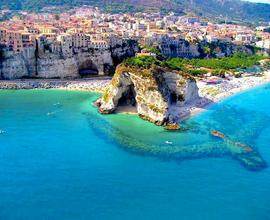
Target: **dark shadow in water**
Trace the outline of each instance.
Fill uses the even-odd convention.
[[[269,90],[270,89],[270,85],[266,85],[264,88],[264,89]]]
[[[213,112],[209,116],[208,118],[199,123],[194,122],[193,120],[189,120],[184,123],[184,126],[190,127],[200,132],[204,132],[208,133],[212,130],[217,130],[238,141],[243,142],[250,144],[254,144],[254,141],[270,123],[270,118],[266,115],[260,112],[256,111],[247,110],[234,105],[225,105],[220,104],[215,107]]]
[[[191,120],[186,121],[183,125],[184,129],[182,132],[199,134],[209,136],[212,130],[217,130],[226,134],[226,139],[220,139],[213,136],[209,141],[191,145],[184,146],[146,143],[142,140],[135,139],[122,131],[118,128],[109,122],[102,116],[91,113],[84,113],[88,121],[90,126],[97,136],[107,141],[111,144],[115,144],[126,151],[142,155],[156,157],[165,160],[175,160],[179,162],[188,159],[195,159],[209,157],[224,157],[229,156],[238,161],[249,170],[262,170],[268,166],[261,156],[258,150],[254,147],[250,147],[247,144],[253,143],[253,139],[257,138],[270,120],[267,116],[261,113],[246,110],[230,105],[218,105],[215,109],[211,115],[210,113],[208,120],[202,120],[201,123]],[[242,145],[247,146],[249,147],[241,147]]]

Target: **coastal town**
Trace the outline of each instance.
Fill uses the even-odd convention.
[[[161,51],[164,55],[189,58],[197,55],[190,48],[183,46],[182,40],[189,42],[196,42],[205,41],[210,43],[218,41],[229,42],[238,45],[252,45],[266,50],[270,50],[270,33],[264,31],[268,26],[261,26],[254,28],[241,25],[226,23],[218,24],[197,16],[176,16],[173,12],[164,16],[159,13],[149,13],[145,12],[132,14],[110,14],[104,13],[97,8],[84,6],[61,13],[57,13],[41,12],[37,14],[25,11],[21,11],[18,15],[0,23],[0,44],[4,45],[10,51],[16,53],[20,53],[29,48],[35,47],[37,42],[44,41],[48,42],[51,51],[60,52],[65,55],[70,54],[75,51],[83,48],[104,49],[108,48],[114,37],[125,39],[135,39],[142,45],[153,45],[160,46]],[[175,54],[171,54],[169,48],[172,45],[177,48]],[[7,13],[4,9],[1,13]],[[216,51],[217,55],[220,52]]]
[[[110,95],[111,102],[101,100],[100,112],[108,112],[119,111],[114,95],[120,99],[122,95],[129,104],[138,102],[139,98],[129,93],[140,80],[146,80],[138,72],[148,71],[152,64],[163,68],[163,87],[168,83],[173,94],[167,94],[168,103],[160,106],[161,91],[158,91],[159,86],[150,87],[146,84],[135,88],[137,95],[141,89],[148,91],[142,93],[142,99],[148,100],[147,95],[154,91],[156,105],[150,96],[148,105],[149,110],[139,112],[142,108],[135,109],[127,106],[119,112],[134,112],[149,118],[153,121],[160,117],[158,124],[163,124],[170,114],[172,123],[180,121],[203,110],[206,106],[225,98],[238,92],[270,81],[269,70],[270,34],[268,25],[255,27],[229,23],[215,23],[205,18],[190,15],[178,16],[171,12],[166,15],[145,12],[135,13],[109,14],[103,12],[96,7],[82,6],[60,13],[49,13],[49,9],[39,13],[34,13],[22,11],[18,15],[0,23],[0,68],[1,76],[0,89],[31,89],[35,88],[77,90],[103,93],[106,100]],[[130,75],[129,84],[115,73],[121,72],[127,74],[131,74],[122,70],[124,66],[130,69],[130,65],[121,63],[132,63],[131,73],[137,74],[136,80]],[[190,83],[184,78],[185,84],[181,77],[175,75],[175,70],[189,74],[196,79],[196,84]],[[151,74],[155,75],[157,70],[150,70]],[[120,85],[114,84],[116,80],[121,81]],[[183,85],[191,85],[186,90]],[[103,77],[98,78],[92,77],[98,75]],[[156,112],[161,106],[162,111]],[[168,114],[164,109],[170,109]]]
[[[270,220],[270,147],[270,0],[0,0],[0,220],[146,220],[150,219],[159,220]]]

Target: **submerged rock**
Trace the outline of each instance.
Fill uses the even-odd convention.
[[[211,135],[218,138],[222,139],[234,158],[242,162],[245,167],[250,170],[260,170],[267,167],[267,164],[256,149],[250,146],[237,141],[231,139],[220,131],[215,130],[210,132]]]
[[[211,135],[218,138],[222,139],[225,142],[233,146],[241,152],[251,152],[253,151],[252,147],[242,143],[232,140],[223,133],[219,131],[215,130],[213,130],[212,132],[211,130]]]
[[[164,127],[165,129],[171,131],[176,130],[180,130],[180,125],[177,123],[167,123]]]
[[[222,133],[218,131],[214,130],[215,131],[211,131],[211,135],[215,137],[217,137],[223,139],[225,138],[225,135]]]
[[[199,98],[197,85],[195,79],[191,76],[183,72],[178,71],[174,71],[168,68],[161,67],[157,65],[151,65],[149,69],[143,68],[130,67],[124,64],[118,65],[118,67],[111,83],[111,84],[102,97],[97,101],[97,105],[101,113],[106,114],[110,114],[114,112],[122,105],[131,105],[136,107],[138,115],[142,118],[158,125],[175,124],[178,120],[175,113],[178,107],[182,107],[190,103]],[[179,129],[175,125],[174,128]]]

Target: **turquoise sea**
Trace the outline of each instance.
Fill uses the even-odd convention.
[[[155,219],[228,220],[270,220],[270,143],[270,84],[234,96],[221,103],[214,105],[208,110],[184,122],[182,132],[167,132],[133,115],[118,115],[100,116],[91,103],[99,96],[93,93],[58,91],[54,90],[0,91],[0,130],[7,132],[0,135],[0,220],[67,220],[96,219],[100,220],[129,219]],[[214,129],[223,132],[230,141],[226,143],[222,140],[211,136],[210,131]],[[252,148],[252,153],[240,154],[238,147],[230,143],[241,143]]]

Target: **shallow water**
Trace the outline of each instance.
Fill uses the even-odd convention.
[[[140,119],[136,116],[118,115],[100,116],[90,103],[97,98],[97,94],[90,93],[47,90],[9,91],[0,91],[0,130],[6,131],[0,138],[0,219],[25,219],[29,220],[46,219],[165,219],[270,219],[270,170],[267,166],[252,171],[239,159],[236,148],[209,134],[211,130],[216,129],[226,134],[230,140],[250,145],[258,157],[270,165],[270,110],[270,86],[268,85],[240,94],[212,107],[210,110],[188,120],[182,126],[187,130],[180,132],[167,132],[162,129]],[[244,159],[251,157],[245,154]],[[166,140],[173,144],[165,144]]]

